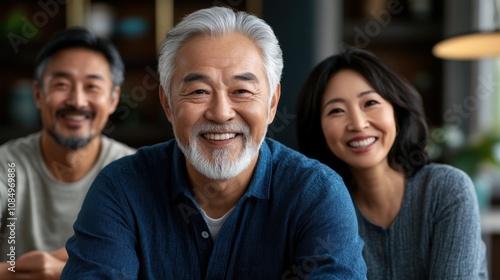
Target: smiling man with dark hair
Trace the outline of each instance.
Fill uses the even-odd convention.
[[[0,279],[10,279],[15,276],[25,279],[58,279],[67,259],[64,245],[73,232],[72,227],[88,188],[99,171],[110,162],[123,156],[133,153],[134,149],[113,140],[101,134],[111,114],[115,111],[120,95],[120,86],[123,81],[124,67],[122,60],[114,46],[107,40],[99,38],[82,28],[71,28],[61,32],[53,37],[40,52],[36,60],[33,87],[33,95],[37,106],[40,110],[42,122],[42,130],[29,136],[9,141],[0,147],[0,164],[4,167],[10,166],[11,173],[0,171],[0,260],[9,262],[0,263]],[[15,224],[15,230],[10,227],[11,223]]]

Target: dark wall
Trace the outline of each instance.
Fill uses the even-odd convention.
[[[263,1],[262,14],[263,19],[272,26],[277,36],[283,51],[284,63],[284,67],[282,79],[281,98],[277,114],[274,121],[269,127],[268,136],[275,139],[292,148],[297,148],[297,144],[295,132],[295,108],[298,95],[306,76],[313,66],[313,44],[314,40],[313,23],[313,6],[310,1],[296,0],[281,1]]]

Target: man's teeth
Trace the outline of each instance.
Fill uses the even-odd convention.
[[[371,144],[376,141],[375,137],[371,137],[360,141],[352,141],[347,144],[352,147],[359,148],[365,147]]]
[[[87,118],[86,117],[85,115],[77,115],[67,114],[63,116],[65,117],[64,118],[76,121],[81,121]]]
[[[204,137],[209,140],[226,140],[234,138],[236,135],[236,133],[224,133],[220,134],[208,133],[203,135],[205,136]]]

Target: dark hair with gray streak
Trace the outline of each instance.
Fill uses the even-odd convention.
[[[37,56],[35,63],[34,79],[42,85],[42,77],[51,57],[61,50],[76,48],[83,48],[95,51],[102,54],[109,63],[111,75],[113,82],[113,88],[122,84],[124,80],[124,63],[119,53],[113,44],[107,39],[97,37],[86,29],[79,27],[72,27],[55,34],[42,49]]]

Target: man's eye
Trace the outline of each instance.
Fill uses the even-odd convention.
[[[234,93],[241,94],[247,93],[250,92],[244,89],[239,89]]]
[[[65,83],[60,82],[62,83],[57,83],[53,86],[55,86],[55,88],[61,89],[68,88],[69,86],[69,84]]]
[[[207,93],[203,90],[195,90],[193,93],[198,95]]]

